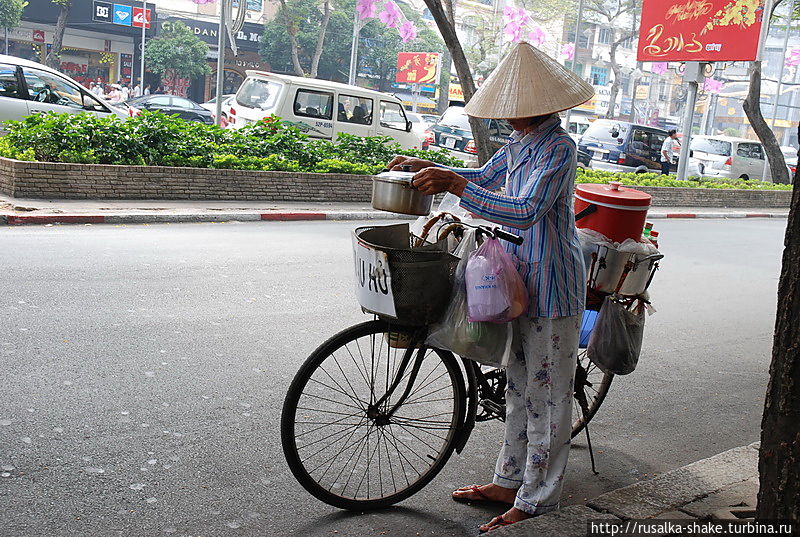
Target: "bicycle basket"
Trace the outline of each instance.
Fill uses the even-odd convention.
[[[420,326],[437,321],[443,314],[449,302],[453,276],[458,259],[446,250],[446,241],[416,247],[412,246],[415,237],[410,233],[408,223],[383,226],[371,226],[357,228],[354,233],[359,242],[386,255],[388,261],[396,318],[371,310],[362,302],[362,309],[386,319],[403,324]]]

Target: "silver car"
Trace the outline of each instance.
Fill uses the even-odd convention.
[[[114,115],[125,119],[131,115],[127,107],[117,107],[92,94],[73,79],[44,65],[12,56],[0,55],[0,122],[11,120],[20,120],[29,115],[51,111],[59,113],[79,113],[88,112],[99,116]]]
[[[690,143],[691,156],[689,164],[690,174],[696,173],[701,176],[737,179],[772,181],[768,165],[764,176],[765,166],[765,155],[761,142],[740,138],[721,136],[694,136]]]

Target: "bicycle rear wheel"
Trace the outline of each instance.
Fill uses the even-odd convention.
[[[401,375],[400,368],[405,349],[391,347],[388,334],[411,337],[414,329],[391,325],[377,320],[356,325],[337,334],[314,351],[297,373],[287,393],[281,419],[281,437],[285,457],[296,479],[310,493],[324,502],[340,508],[362,510],[386,507],[411,496],[432,480],[448,460],[455,446],[457,429],[464,421],[466,399],[463,375],[458,363],[451,353],[437,349],[425,349],[418,371],[414,374],[414,365],[419,356],[417,351]],[[376,405],[398,375],[402,381],[384,404]],[[399,401],[409,382],[413,383],[406,399],[393,415],[389,410]]]
[[[576,405],[575,411],[578,417],[573,421],[571,437],[573,438],[582,431],[597,412],[602,404],[607,394],[614,376],[613,374],[605,373],[589,360],[585,349],[581,349],[578,355],[575,378],[575,387],[574,394]]]

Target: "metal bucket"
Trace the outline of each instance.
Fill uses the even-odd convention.
[[[409,215],[426,216],[430,213],[434,197],[422,193],[414,188],[411,181],[415,174],[411,172],[382,172],[373,179],[372,199],[371,203],[373,208],[380,210]]]

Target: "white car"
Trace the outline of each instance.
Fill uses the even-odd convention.
[[[796,172],[797,165],[798,161],[798,149],[793,147],[787,146],[781,146],[781,150],[784,156],[788,171],[789,171],[789,178],[790,182],[792,181]]]
[[[208,110],[214,114],[216,113],[216,96],[208,101],[199,105]],[[230,106],[235,94],[224,94],[223,97],[222,108],[226,113]]]
[[[102,98],[91,94],[88,90],[69,77],[44,65],[12,56],[0,55],[0,122],[11,120],[21,120],[28,115],[47,112],[68,113],[80,113],[87,112],[100,116],[115,115],[121,118],[126,118],[132,116],[132,111],[127,107],[110,104]]]
[[[692,137],[690,146],[691,154],[689,164],[690,176],[695,169],[699,176],[772,181],[768,165],[764,176],[765,166],[765,154],[759,141],[733,137],[721,136],[703,136]]]

